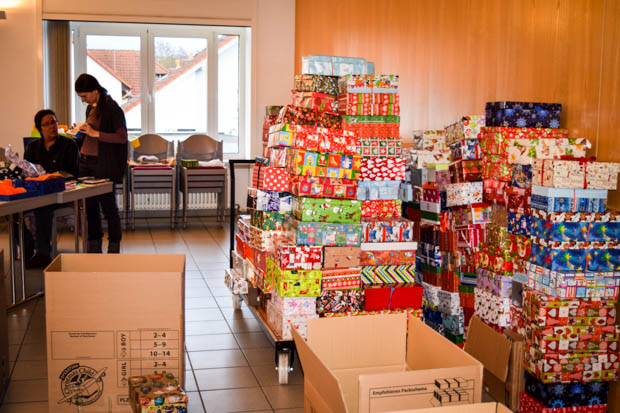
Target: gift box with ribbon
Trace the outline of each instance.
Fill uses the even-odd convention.
[[[595,162],[593,158],[586,158],[580,159],[570,158],[559,160],[534,160],[532,166],[532,180],[534,184],[541,186],[559,188],[596,189],[604,189],[613,190],[617,189],[618,177],[620,170],[620,163],[599,162]]]

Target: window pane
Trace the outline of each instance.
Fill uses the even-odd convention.
[[[239,35],[218,35],[218,130],[220,139],[224,142],[223,149],[224,153],[239,153],[239,40]]]
[[[155,132],[161,134],[181,134],[206,133],[207,129],[207,38],[154,37],[155,61],[155,82],[154,93],[155,115]]]
[[[120,105],[125,113],[129,135],[139,135],[141,131],[141,117],[140,96],[141,90],[140,49],[140,36],[86,35],[87,72],[95,77],[103,87],[107,89],[112,98]]]

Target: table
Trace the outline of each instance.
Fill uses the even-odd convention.
[[[21,291],[21,300],[17,301],[16,280],[16,276],[14,254],[15,247],[13,227],[13,214],[18,214],[19,227],[19,239],[20,245],[24,246],[24,212],[50,205],[58,204],[73,203],[76,222],[74,233],[75,239],[75,252],[79,252],[79,233],[80,229],[77,224],[77,217],[80,216],[83,239],[83,252],[86,252],[87,246],[87,222],[85,214],[85,199],[113,191],[113,182],[107,182],[101,184],[91,185],[70,189],[65,191],[17,200],[0,202],[0,216],[8,216],[9,224],[9,241],[10,267],[12,282],[12,299],[11,306],[15,306],[33,297],[40,296],[41,292],[37,293],[30,297],[26,297],[25,284],[25,258],[22,252],[20,255]],[[79,210],[79,202],[81,201],[83,205],[81,216]]]

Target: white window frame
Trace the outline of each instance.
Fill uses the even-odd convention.
[[[127,23],[71,22],[74,46],[74,74],[86,73],[86,37],[89,35],[140,36],[141,92],[141,134],[155,133],[155,106],[153,102],[155,79],[155,68],[154,37],[194,37],[207,39],[207,96],[207,129],[206,134],[219,140],[218,119],[218,35],[230,35],[239,36],[239,108],[238,153],[224,153],[224,158],[245,158],[249,153],[250,139],[249,132],[251,128],[249,124],[250,110],[248,106],[251,101],[249,84],[248,80],[251,74],[250,27],[205,26]],[[85,111],[80,109],[80,101],[72,94],[72,108],[75,117],[71,122],[84,121]],[[234,142],[234,138],[230,138],[230,142]]]

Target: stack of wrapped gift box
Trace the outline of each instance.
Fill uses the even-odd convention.
[[[362,157],[360,179],[356,198],[362,203],[362,241],[360,252],[361,277],[363,290],[365,312],[405,311],[421,317],[422,286],[415,284],[415,266],[417,243],[413,241],[413,223],[401,217],[403,182],[405,178],[405,161],[402,156],[402,142],[400,136],[400,112],[397,75],[348,75],[340,78],[339,110],[344,117],[343,128],[358,134],[361,142],[356,153]]]

